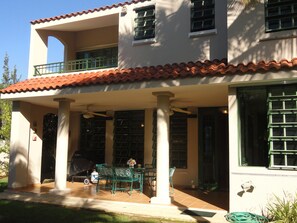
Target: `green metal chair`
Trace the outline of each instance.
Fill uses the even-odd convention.
[[[169,169],[169,180],[171,188],[171,193],[174,193],[173,178],[172,180],[175,171],[176,169],[176,167],[173,167]]]
[[[135,182],[139,182],[140,185],[139,188],[133,188],[139,190],[140,190],[141,194],[143,192],[142,189],[142,184],[141,186],[143,180],[141,179],[140,178],[139,174],[134,174],[134,172],[133,168],[119,167],[113,169],[114,171],[114,175],[112,181],[112,193],[115,194],[115,192],[119,190],[123,191],[124,190],[129,190],[129,195],[133,194],[132,193],[133,187],[133,183]],[[131,186],[127,189],[127,187],[122,187],[117,185],[120,183],[129,183],[130,185]]]
[[[225,218],[228,222],[235,223],[268,223],[268,219],[266,217],[251,213],[247,212],[232,212],[226,215],[225,214]]]
[[[100,180],[105,180],[105,184],[104,189],[108,188],[112,189],[113,170],[110,166],[109,168],[106,164],[96,164],[96,169],[98,173],[98,179],[96,187],[96,189],[97,193],[100,189]]]

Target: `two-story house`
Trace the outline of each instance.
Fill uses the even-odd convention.
[[[107,163],[111,165],[125,165],[130,156],[142,165],[149,164],[156,166],[157,178],[157,194],[151,199],[152,203],[169,204],[170,200],[168,184],[169,168],[175,166],[174,185],[188,186],[193,184],[202,190],[220,190],[229,191],[230,211],[245,211],[262,212],[272,194],[283,195],[283,191],[295,194],[297,177],[297,3],[293,0],[260,0],[245,4],[240,0],[135,0],[105,7],[32,21],[28,79],[2,90],[0,98],[13,100],[10,160],[9,188],[17,188],[35,184],[50,176],[55,178],[55,189],[59,191],[66,190],[67,166],[74,153],[80,153],[95,163]],[[47,62],[49,36],[57,39],[64,45],[64,61]]]

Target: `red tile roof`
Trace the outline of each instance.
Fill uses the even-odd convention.
[[[295,58],[290,61],[286,60],[282,60],[278,62],[274,61],[254,63],[243,64],[241,63],[237,65],[228,64],[226,59],[200,62],[178,63],[146,67],[140,67],[125,69],[118,69],[88,72],[72,74],[66,74],[58,76],[48,76],[32,78],[15,84],[1,90],[0,93],[4,94],[9,93],[41,91],[71,87],[85,86],[106,84],[131,83],[141,81],[162,80],[184,78],[194,77],[217,76],[231,75],[240,74],[265,73],[269,71],[275,71],[288,69],[297,70],[297,58]]]
[[[129,5],[147,1],[151,1],[149,0],[132,0],[132,1],[115,4],[114,4],[110,6],[105,6],[93,9],[81,11],[62,15],[49,18],[40,19],[31,21],[31,25],[32,23],[33,25],[47,22],[64,19],[74,17],[81,15],[92,13],[96,12],[103,11],[115,8],[122,7],[126,5]]]

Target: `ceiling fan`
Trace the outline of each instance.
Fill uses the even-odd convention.
[[[172,114],[175,112],[184,113],[189,115],[194,114],[192,112],[181,108],[171,106],[170,109],[170,114],[174,115]]]
[[[94,118],[96,116],[108,118],[113,118],[110,116],[102,113],[90,111],[90,109],[89,109],[91,105],[87,105],[87,107],[86,111],[84,111],[82,112],[82,116],[87,119],[92,118]]]
[[[181,106],[176,106],[172,105],[172,104],[180,102],[180,99],[172,99],[174,100],[170,100],[170,115],[172,115],[176,112],[179,113],[183,113],[188,115],[192,115],[193,114],[192,112],[182,108],[179,107]]]

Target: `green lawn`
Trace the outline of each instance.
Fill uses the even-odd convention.
[[[16,201],[0,200],[0,222],[19,223],[85,223],[97,223],[101,222],[114,223],[130,222],[131,223],[150,223],[171,222],[159,219],[145,218],[130,216],[121,215],[99,211],[95,211],[83,209],[79,209],[69,208],[52,205],[41,204]]]

